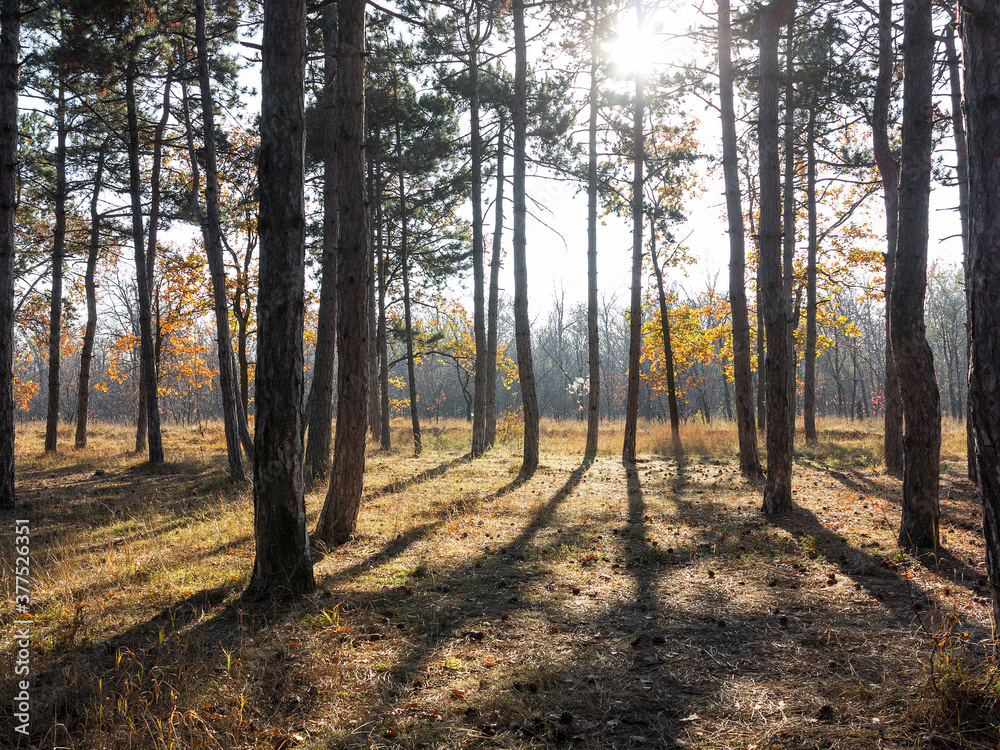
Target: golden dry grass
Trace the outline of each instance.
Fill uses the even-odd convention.
[[[521,748],[525,747],[872,748],[997,746],[995,693],[982,643],[989,632],[978,507],[964,473],[961,424],[947,426],[943,452],[942,553],[935,561],[915,558],[896,549],[900,483],[882,472],[877,424],[824,421],[816,449],[799,448],[795,478],[796,514],[772,523],[759,514],[759,489],[738,476],[731,424],[684,424],[685,454],[674,456],[665,425],[641,425],[639,464],[633,472],[619,465],[620,425],[606,425],[594,462],[581,459],[585,424],[544,422],[541,464],[534,478],[518,486],[519,444],[501,443],[480,461],[467,461],[469,430],[465,422],[427,423],[424,456],[414,459],[403,421],[394,425],[394,453],[370,451],[359,533],[351,543],[329,551],[316,567],[319,590],[311,599],[273,609],[250,606],[239,600],[252,566],[252,500],[249,490],[226,482],[221,430],[166,430],[167,466],[151,469],[129,452],[132,430],[98,425],[89,449],[43,457],[41,426],[29,425],[19,433],[19,511],[32,525],[33,747],[90,748]],[[306,497],[311,524],[323,501],[322,491]],[[0,719],[0,738],[12,737],[8,711]],[[13,587],[9,558],[2,570],[5,591]],[[4,624],[13,618],[11,595],[2,608]],[[9,681],[0,697],[10,707]]]

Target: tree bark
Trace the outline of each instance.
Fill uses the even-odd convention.
[[[595,456],[598,449],[600,377],[600,359],[598,331],[597,236],[597,223],[598,219],[597,202],[598,178],[597,130],[599,111],[599,96],[598,77],[601,54],[598,34],[600,26],[600,0],[593,0],[591,9],[593,14],[593,26],[591,40],[591,58],[589,104],[588,205],[588,307],[587,323],[589,385],[587,418],[588,422],[585,452],[586,456]]]
[[[631,287],[629,357],[626,402],[626,416],[622,460],[624,465],[634,465],[636,458],[636,444],[642,327],[642,261],[644,212],[643,208],[644,160],[644,86],[643,75],[637,70],[635,74],[635,98],[633,124],[633,153],[634,171],[632,185],[632,270]],[[641,29],[643,17],[641,0],[635,0],[637,23]]]
[[[514,224],[513,233],[514,279],[515,290],[514,301],[515,335],[524,424],[522,467],[518,478],[524,480],[531,477],[537,469],[539,458],[539,413],[534,374],[528,310],[526,250],[526,198],[525,194],[527,115],[527,55],[524,16],[524,0],[513,0],[513,20],[515,40],[515,64],[513,178]]]
[[[302,424],[304,380],[303,330],[305,255],[304,118],[304,77],[306,54],[306,0],[265,0],[263,25],[259,171],[260,197],[259,221],[260,265],[257,311],[258,334],[255,400],[254,511],[256,552],[253,575],[245,595],[256,600],[302,596],[315,588],[304,501]]]
[[[219,189],[214,116],[214,100],[211,87],[206,30],[206,0],[196,0],[196,39],[201,100],[205,163],[206,197],[206,209],[203,216],[199,215],[211,278],[219,364],[219,380],[223,409],[223,418],[230,478],[234,481],[245,480],[245,472],[240,442],[240,417],[229,318],[219,205]],[[199,214],[197,161],[193,146],[193,135],[188,127],[193,177],[192,202]]]
[[[391,432],[389,386],[389,368],[387,338],[386,299],[386,256],[383,241],[382,198],[383,190],[381,172],[376,177],[376,187],[374,199],[376,203],[377,241],[377,285],[378,305],[377,344],[380,362],[378,386],[380,393],[380,449],[387,452],[391,450]]]
[[[15,217],[17,192],[18,156],[18,105],[20,50],[20,0],[0,0],[0,509],[13,509],[15,504],[15,434],[13,389]]]
[[[892,344],[900,379],[907,387],[901,389],[904,411],[904,464],[902,519],[898,544],[907,549],[936,548],[938,540],[938,496],[940,445],[940,406],[931,350],[926,340],[924,319],[933,119],[932,85],[934,48],[930,0],[908,0],[904,14],[904,82],[901,165],[899,195],[899,221],[895,271],[890,302]]]
[[[766,368],[767,376],[766,406],[767,410],[766,431],[768,462],[762,509],[767,516],[791,512],[792,437],[791,432],[793,402],[789,369],[792,359],[790,335],[791,301],[787,295],[782,273],[782,222],[779,177],[778,110],[778,37],[783,20],[794,6],[795,0],[774,0],[763,9],[760,24],[759,122],[758,127],[760,182],[760,264],[765,302],[763,310],[767,342]]]
[[[971,419],[975,430],[977,480],[984,509],[984,531],[986,543],[986,564],[991,586],[994,648],[1000,626],[1000,200],[1000,173],[995,166],[1000,163],[1000,76],[1000,8],[991,2],[963,2],[962,36],[964,52],[965,112],[968,124],[969,182],[969,274],[966,280],[972,307],[972,365],[969,384],[972,401]]]
[[[488,449],[495,444],[497,423],[496,408],[498,319],[499,295],[499,276],[501,261],[504,212],[504,199],[505,177],[504,169],[505,153],[505,119],[503,106],[498,107],[496,194],[490,273],[490,286],[487,315],[486,406],[486,442]]]
[[[816,114],[815,105],[810,109],[807,130],[807,191],[808,237],[806,324],[806,337],[804,357],[804,391],[803,410],[805,439],[807,444],[814,445],[818,442],[815,410],[816,388],[817,310],[817,262],[818,246],[816,188],[816,149],[815,142]]]
[[[132,45],[126,71],[126,101],[128,128],[128,154],[134,254],[138,292],[139,321],[140,327],[141,388],[145,403],[146,431],[150,464],[162,463],[164,459],[161,435],[151,309],[151,280],[149,276],[147,254],[144,247],[146,239],[143,224],[139,158],[139,128],[135,89],[138,39]]]
[[[487,347],[483,221],[482,198],[482,141],[480,125],[479,80],[479,55],[480,33],[478,22],[473,32],[471,21],[466,18],[466,33],[470,94],[469,98],[470,112],[471,185],[472,213],[474,297],[474,331],[475,347],[473,417],[471,453],[473,457],[480,457],[487,449],[486,429]]]
[[[324,10],[323,22],[325,95],[324,106],[324,140],[323,247],[317,339],[310,396],[307,402],[310,407],[305,462],[306,480],[309,487],[322,487],[328,482],[331,463],[331,451],[333,416],[333,387],[335,375],[335,349],[337,329],[337,280],[339,223],[337,177],[337,130],[335,92],[337,65],[337,5],[330,3]]]
[[[75,448],[80,449],[87,446],[89,404],[91,371],[97,318],[97,307],[95,273],[100,250],[101,228],[101,215],[99,209],[99,204],[103,181],[107,143],[100,146],[94,178],[94,185],[90,205],[90,227],[88,253],[84,281],[87,306],[87,316],[81,350],[78,387],[77,418],[75,441]]]
[[[885,256],[886,340],[885,383],[884,450],[887,473],[898,476],[903,472],[903,416],[901,395],[895,357],[892,351],[891,334],[891,299],[896,262],[899,198],[899,166],[892,154],[888,133],[888,117],[895,63],[892,16],[893,0],[879,0],[879,64],[873,108],[873,152],[882,182],[887,226],[887,248]]]
[[[794,283],[794,256],[796,241],[795,160],[795,108],[794,62],[795,6],[793,3],[786,22],[785,85],[784,143],[783,233],[782,240],[783,253],[782,264],[782,277],[784,298],[789,306],[789,363],[787,369],[790,398],[790,438],[794,451],[795,421],[797,394],[796,372],[797,368],[797,356],[794,337],[797,321],[791,309]]]
[[[67,189],[66,174],[66,148],[67,134],[65,90],[61,79],[58,84],[58,95],[56,109],[57,130],[55,203],[54,208],[55,221],[53,235],[51,296],[49,330],[49,356],[47,413],[44,449],[46,453],[57,451],[60,391],[61,331],[63,296],[62,287],[65,250]],[[61,70],[56,74],[62,76]]]
[[[735,398],[741,474],[755,480],[763,475],[758,449],[753,403],[751,365],[751,346],[746,293],[745,238],[738,169],[738,160],[734,102],[734,74],[731,56],[730,0],[718,0],[718,19],[720,74],[720,93],[723,159],[730,245],[729,285],[732,320]]]
[[[315,533],[316,538],[327,545],[345,543],[354,532],[362,495],[367,427],[368,366],[366,361],[368,328],[367,313],[370,265],[365,159],[365,0],[339,0],[337,103],[339,130],[337,179],[340,195],[338,348],[340,352],[338,375],[337,419],[331,480]]]
[[[680,451],[681,445],[679,430],[679,416],[674,373],[675,368],[671,340],[669,317],[662,274],[658,260],[656,249],[656,236],[655,231],[651,233],[651,256],[657,284],[661,321],[661,329],[667,378],[669,415],[670,419],[673,447],[675,451]]]

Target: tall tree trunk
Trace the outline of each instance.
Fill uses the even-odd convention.
[[[931,350],[925,336],[924,308],[928,238],[929,202],[932,144],[932,87],[934,47],[930,0],[908,0],[904,14],[904,84],[898,239],[891,303],[892,348],[901,381],[907,386],[901,389],[904,411],[904,465],[902,519],[898,544],[907,549],[936,548],[938,542],[940,430],[940,406]]]
[[[786,21],[785,86],[784,139],[784,164],[782,260],[782,277],[784,296],[789,305],[789,334],[790,340],[789,355],[790,359],[787,370],[790,396],[790,438],[794,449],[796,403],[797,399],[797,385],[796,381],[797,359],[794,336],[797,325],[797,316],[791,313],[794,282],[794,256],[796,240],[795,161],[795,113],[794,58],[795,8],[794,3]]]
[[[757,381],[756,402],[757,430],[763,432],[766,428],[766,386],[767,382],[766,359],[765,330],[763,307],[763,276],[759,261],[759,242],[758,244],[758,261],[756,285],[756,303],[757,317],[756,340],[757,362]]]
[[[381,412],[379,388],[372,385],[378,382],[379,376],[379,350],[377,344],[378,322],[376,281],[374,271],[376,261],[375,256],[375,238],[373,233],[369,240],[369,274],[368,307],[368,377],[370,386],[368,390],[369,398],[367,406],[369,430],[373,441],[380,438],[380,416]],[[368,195],[372,195],[374,191],[373,181],[371,177],[371,165],[369,165]],[[372,225],[372,208],[369,203],[369,227]]]
[[[377,345],[380,361],[378,387],[380,391],[380,412],[379,416],[380,432],[380,449],[387,452],[391,450],[391,432],[389,386],[389,367],[387,337],[386,302],[386,255],[383,240],[383,204],[382,197],[383,193],[382,176],[380,171],[376,177],[376,188],[374,198],[376,202],[377,256],[377,286],[378,306]]]
[[[498,108],[497,145],[497,160],[495,210],[490,271],[490,285],[487,316],[486,405],[486,443],[489,448],[495,444],[497,423],[496,410],[498,317],[499,297],[499,274],[501,262],[504,213],[504,199],[505,177],[504,169],[505,153],[505,115],[502,106]]]
[[[15,434],[13,390],[15,217],[17,192],[18,156],[18,107],[20,47],[20,0],[0,0],[0,508],[13,510],[15,503]]]
[[[126,74],[126,101],[128,128],[128,152],[130,189],[132,216],[132,230],[137,281],[140,334],[141,382],[140,387],[144,396],[147,440],[150,464],[162,463],[164,459],[161,435],[151,309],[151,281],[144,244],[146,239],[143,224],[140,168],[139,163],[139,128],[135,89],[138,40],[132,43]]]
[[[526,197],[525,193],[527,116],[527,55],[524,16],[524,0],[513,0],[513,20],[515,40],[513,187],[514,216],[513,241],[515,295],[514,299],[515,336],[524,423],[522,468],[519,473],[520,480],[530,478],[537,469],[539,458],[539,412],[535,385],[528,310],[526,250]]]
[[[90,228],[87,261],[84,280],[87,308],[87,316],[81,350],[79,375],[75,448],[79,449],[87,447],[87,439],[91,371],[97,318],[97,307],[95,273],[100,250],[101,230],[101,215],[99,209],[105,164],[107,141],[101,144],[98,155],[90,206]]]
[[[959,191],[959,213],[962,233],[963,255],[963,266],[966,296],[966,338],[967,352],[966,369],[971,365],[971,303],[968,280],[970,271],[969,262],[969,158],[962,104],[962,91],[960,73],[961,60],[956,48],[955,39],[955,30],[957,22],[946,25],[945,45],[949,68],[952,124],[956,151],[956,173]],[[966,419],[967,475],[971,481],[976,481],[975,454],[975,441],[971,420]],[[971,396],[967,394],[967,407],[971,412]]]
[[[984,509],[984,532],[986,543],[986,562],[992,593],[993,640],[997,641],[1000,624],[1000,397],[1000,226],[1000,174],[995,167],[1000,161],[1000,86],[1000,8],[987,0],[965,0],[961,6],[968,11],[961,20],[965,67],[965,112],[968,124],[969,179],[969,274],[967,279],[972,307],[972,365],[969,385],[972,399],[971,419],[975,429],[977,480]]]
[[[589,104],[588,203],[588,307],[587,327],[589,380],[587,434],[585,452],[588,456],[596,455],[598,446],[600,378],[600,359],[598,334],[597,233],[597,195],[598,185],[597,122],[599,114],[599,93],[598,78],[601,55],[599,40],[600,16],[600,0],[592,0],[593,23],[591,42],[591,58]]]
[[[818,442],[815,411],[817,328],[817,256],[818,252],[816,186],[816,150],[815,143],[816,113],[815,105],[810,110],[807,131],[807,191],[808,239],[806,325],[806,337],[804,357],[804,393],[803,408],[805,439],[807,444],[814,445]]]
[[[758,129],[760,181],[760,263],[765,303],[763,309],[767,343],[766,367],[767,377],[766,406],[767,410],[766,433],[768,462],[763,501],[763,513],[771,515],[791,512],[792,435],[790,430],[793,406],[789,370],[792,359],[790,335],[791,300],[787,296],[782,274],[782,231],[778,131],[778,37],[783,20],[793,7],[796,0],[773,0],[762,11],[760,26],[759,124]]]
[[[745,237],[738,169],[738,160],[734,102],[734,74],[731,56],[731,28],[729,0],[718,0],[718,28],[720,71],[720,93],[723,159],[730,245],[729,286],[732,319],[734,378],[740,464],[741,473],[748,478],[760,478],[763,474],[759,456],[754,416],[752,388],[750,337],[746,292]]]
[[[354,532],[363,488],[367,418],[368,369],[366,360],[368,327],[366,323],[367,313],[370,265],[365,159],[365,0],[339,0],[337,103],[339,130],[337,181],[340,193],[338,348],[340,352],[338,374],[337,419],[331,480],[315,533],[317,539],[328,545],[346,542]]]
[[[55,220],[53,236],[51,297],[49,331],[49,357],[47,415],[44,448],[45,452],[56,452],[59,414],[62,304],[62,285],[65,248],[67,187],[66,178],[66,147],[67,133],[65,91],[61,79],[58,84],[58,93],[56,117],[57,124],[56,172],[55,204],[54,208]],[[56,74],[62,76],[61,70]]]
[[[622,460],[625,465],[634,465],[636,457],[636,439],[638,415],[638,400],[640,381],[640,365],[642,326],[642,263],[644,211],[643,207],[644,163],[644,82],[642,72],[635,71],[635,99],[633,116],[633,151],[634,171],[632,185],[632,263],[628,373],[626,400],[626,416]],[[635,0],[637,23],[640,29],[643,22],[642,0]]]
[[[903,470],[903,410],[895,355],[892,351],[891,334],[891,298],[895,273],[899,199],[899,166],[892,154],[888,132],[888,116],[896,59],[893,42],[893,27],[892,18],[893,0],[879,0],[879,67],[873,105],[873,152],[882,182],[887,226],[887,248],[885,256],[886,339],[885,378],[884,448],[886,469],[890,474],[900,476]]]
[[[675,451],[680,451],[681,443],[679,432],[679,417],[674,372],[675,368],[671,340],[669,313],[667,308],[663,278],[656,251],[656,235],[654,230],[651,234],[651,256],[657,284],[661,321],[661,329],[667,378],[669,412],[673,445]]]
[[[231,337],[219,207],[219,189],[214,116],[214,98],[212,94],[206,31],[206,0],[196,0],[196,40],[202,112],[206,190],[206,208],[203,214],[198,197],[199,189],[198,166],[191,129],[188,122],[188,137],[193,176],[193,184],[191,200],[201,225],[211,279],[219,364],[219,380],[223,410],[223,418],[230,478],[235,482],[246,479],[240,440],[240,426],[239,407]]]
[[[337,176],[337,127],[335,93],[337,65],[337,5],[330,3],[323,11],[324,67],[325,88],[324,107],[324,126],[323,249],[317,339],[310,396],[307,402],[310,408],[305,461],[306,480],[309,487],[323,487],[328,482],[330,470],[333,414],[333,387],[335,375],[335,350],[337,327],[337,279],[339,222]]]
[[[479,24],[472,30],[470,21],[467,17],[465,34],[468,45],[468,56],[470,120],[471,178],[474,296],[474,332],[475,346],[473,420],[471,454],[474,458],[480,456],[487,450],[486,428],[487,346],[486,316],[482,195],[482,142],[480,126],[479,83]],[[475,7],[471,12],[476,13]]]
[[[259,214],[260,264],[257,310],[258,334],[255,400],[254,519],[256,550],[253,574],[245,595],[253,600],[305,595],[314,589],[313,566],[306,523],[303,474],[303,429],[304,366],[303,339],[305,252],[304,121],[304,76],[306,56],[306,0],[264,0],[259,164],[260,204]]]

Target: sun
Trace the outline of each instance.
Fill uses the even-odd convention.
[[[628,18],[619,26],[616,36],[606,47],[606,55],[613,67],[614,74],[623,78],[631,78],[637,75],[645,76],[652,70],[656,44],[652,28],[647,24],[638,27],[634,18]]]

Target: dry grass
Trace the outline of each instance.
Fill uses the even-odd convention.
[[[30,425],[19,434],[19,516],[32,522],[34,747],[53,748],[498,748],[549,747],[823,748],[996,747],[997,699],[983,643],[989,631],[978,506],[963,473],[958,426],[948,426],[943,456],[942,553],[937,560],[916,559],[895,548],[900,483],[882,472],[877,425],[823,422],[819,447],[800,450],[794,483],[798,509],[792,517],[771,523],[759,514],[759,490],[738,476],[733,429],[724,423],[684,425],[685,455],[672,454],[668,426],[642,425],[639,466],[628,472],[619,465],[620,426],[608,425],[593,463],[581,460],[585,424],[545,422],[542,464],[534,479],[517,486],[518,444],[501,444],[480,461],[466,461],[469,428],[462,422],[426,424],[424,457],[414,459],[401,421],[392,455],[371,451],[358,536],[317,563],[318,592],[312,599],[276,609],[250,607],[238,598],[249,577],[253,554],[251,494],[225,481],[221,431],[167,430],[165,443],[170,465],[153,470],[128,452],[132,430],[98,426],[90,449],[41,457],[41,426]],[[312,524],[324,499],[318,491],[306,497]],[[0,718],[0,742],[13,736],[7,711]],[[13,588],[9,558],[2,569],[5,591]],[[13,607],[9,593],[2,607],[3,622],[11,622]]]

